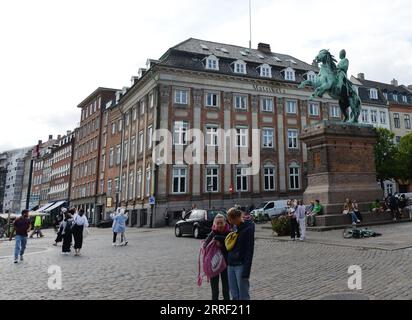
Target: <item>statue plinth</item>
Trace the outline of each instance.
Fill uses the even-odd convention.
[[[374,156],[374,145],[377,139],[377,135],[373,127],[369,125],[354,124],[339,122],[324,121],[315,125],[305,128],[299,138],[306,144],[308,152],[308,186],[304,194],[305,203],[318,199],[324,207],[324,214],[341,214],[344,202],[346,198],[357,201],[361,211],[369,210],[369,205],[377,199],[382,199],[383,193],[377,184]]]

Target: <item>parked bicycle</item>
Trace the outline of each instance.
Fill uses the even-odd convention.
[[[365,238],[376,237],[382,236],[382,234],[378,233],[375,232],[366,228],[348,227],[350,228],[346,228],[343,232],[343,237],[346,239],[352,238],[357,239]]]

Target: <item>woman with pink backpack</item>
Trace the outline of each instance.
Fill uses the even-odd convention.
[[[227,268],[227,256],[228,254],[225,245],[226,236],[230,233],[230,227],[223,215],[218,214],[214,219],[212,230],[202,245],[203,261],[203,271],[210,281],[212,292],[212,300],[219,300],[219,278],[221,279],[222,285],[223,300],[230,300],[229,287]],[[199,271],[199,285],[202,282]],[[199,270],[200,268],[200,259],[199,261]]]

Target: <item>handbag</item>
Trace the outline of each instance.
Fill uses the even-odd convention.
[[[228,252],[233,250],[234,247],[237,241],[239,235],[238,232],[230,232],[225,239],[225,246]]]

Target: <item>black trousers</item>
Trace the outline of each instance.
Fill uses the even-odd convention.
[[[61,233],[62,232],[58,232],[55,240],[56,243],[62,242],[63,238],[63,237]]]
[[[212,292],[212,300],[219,300],[219,279],[220,277],[222,283],[222,287],[223,299],[226,300],[230,300],[229,289],[228,276],[227,269],[225,269],[221,274],[215,277],[210,280]]]
[[[76,225],[73,226],[72,230],[74,241],[74,248],[76,249],[80,249],[82,248],[83,238],[83,227],[85,226],[80,226],[76,224]]]
[[[70,252],[71,250],[72,238],[72,234],[71,232],[67,232],[63,235],[63,239],[62,252]]]
[[[300,238],[300,234],[299,225],[296,219],[295,218],[291,218],[290,220],[291,230],[291,239]]]
[[[118,234],[117,232],[113,232],[113,243],[115,243],[117,238],[117,234]],[[124,240],[124,233],[121,233],[121,242],[125,241]]]

